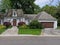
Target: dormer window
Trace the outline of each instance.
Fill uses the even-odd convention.
[[[14,17],[16,15],[14,11]]]
[[[16,17],[17,15],[16,11],[14,10],[13,12],[13,16]]]

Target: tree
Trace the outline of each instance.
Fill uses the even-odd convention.
[[[1,8],[3,9],[7,9],[11,8],[10,4],[11,4],[10,0],[2,0],[1,3]]]
[[[58,26],[60,26],[60,0],[57,7],[56,19],[57,17],[58,20]]]
[[[34,1],[36,0],[2,0],[2,5],[4,9],[11,9],[9,8],[14,9],[21,9],[19,8],[23,9],[24,13],[32,13],[30,14],[34,13]]]
[[[1,0],[0,7],[0,12],[6,13],[5,12],[6,9],[10,9],[11,7],[10,3],[11,5],[10,0]]]
[[[56,17],[55,14],[56,16],[57,8],[55,6],[51,6],[47,5],[43,7],[42,10],[43,11],[45,11],[55,17]]]
[[[36,14],[42,11],[40,7],[38,5],[34,5],[34,13]]]

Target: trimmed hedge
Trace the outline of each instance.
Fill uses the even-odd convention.
[[[4,22],[3,25],[7,27],[6,28],[10,27],[11,25],[11,23],[9,22]]]
[[[30,22],[29,25],[30,29],[43,29],[43,27],[41,23],[36,20],[34,20]]]
[[[25,22],[19,22],[18,25],[19,26],[25,25]]]

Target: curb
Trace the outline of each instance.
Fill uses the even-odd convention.
[[[11,37],[16,36],[25,36],[29,37],[27,36],[34,37],[60,37],[60,35],[0,35],[0,36],[4,37],[7,36],[5,37],[13,36]]]

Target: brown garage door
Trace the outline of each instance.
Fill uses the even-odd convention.
[[[47,28],[53,28],[54,24],[53,22],[41,22],[44,27]]]

